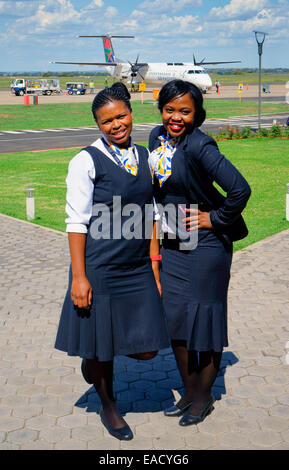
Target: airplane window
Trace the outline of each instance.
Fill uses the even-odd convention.
[[[182,66],[185,64],[181,63],[174,63],[175,66]]]
[[[167,65],[172,66],[174,64],[172,63],[167,63]]]
[[[189,74],[193,74],[196,72],[194,70],[190,70],[186,72]]]

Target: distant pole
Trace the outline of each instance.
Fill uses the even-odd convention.
[[[260,130],[261,126],[261,58],[263,50],[263,44],[267,33],[258,31],[254,31],[257,44],[258,44],[259,66],[259,87],[258,106],[258,127]],[[258,34],[263,36],[259,37],[258,38]]]

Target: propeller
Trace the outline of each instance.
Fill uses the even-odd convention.
[[[138,55],[135,62],[132,64],[129,60],[128,63],[130,64],[131,68],[131,84],[132,82],[134,77],[137,77],[138,73],[142,79],[145,80],[141,73],[139,71],[143,66],[143,64],[139,64],[138,62],[139,58],[139,53]]]

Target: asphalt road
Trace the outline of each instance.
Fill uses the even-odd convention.
[[[84,127],[80,128],[50,129],[28,130],[0,131],[0,153],[6,153],[22,151],[43,150],[60,148],[83,147],[89,145],[101,135],[97,127]],[[244,116],[227,119],[207,119],[201,128],[205,132],[211,132],[218,133],[220,127],[226,128],[229,125],[241,128],[249,125],[253,129],[258,129],[258,120],[257,116]],[[157,124],[135,124],[132,136],[135,142],[146,142],[152,129]],[[289,113],[277,113],[279,114],[262,115],[261,127],[269,128],[274,120],[284,125],[288,117]]]

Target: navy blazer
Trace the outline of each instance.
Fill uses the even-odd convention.
[[[248,233],[246,225],[241,215],[251,194],[251,189],[247,182],[233,164],[220,153],[216,141],[211,137],[201,131],[195,127],[192,132],[185,135],[178,145],[176,152],[182,151],[185,157],[184,160],[186,165],[187,180],[185,184],[187,194],[185,196],[190,203],[198,204],[200,210],[210,212],[210,218],[213,229],[217,232],[227,234],[232,241],[238,240],[244,238]],[[149,139],[149,150],[151,151],[160,146],[159,136],[166,133],[164,126],[158,126],[152,130]],[[214,180],[227,194],[226,198],[219,192],[213,184]]]

